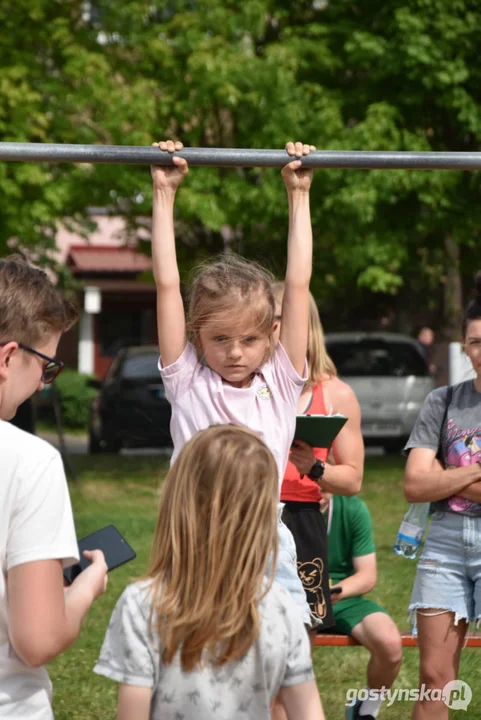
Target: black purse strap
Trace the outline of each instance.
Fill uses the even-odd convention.
[[[444,410],[443,417],[440,429],[439,442],[439,447],[437,457],[440,461],[445,468],[445,459],[443,445],[443,435],[445,426],[447,421],[447,417],[450,405],[452,401],[453,393],[453,385],[447,387],[446,401]]]

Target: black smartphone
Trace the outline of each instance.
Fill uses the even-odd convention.
[[[330,588],[330,594],[338,594],[342,593],[342,586],[337,586]]]
[[[71,584],[80,573],[92,563],[83,556],[83,550],[90,550],[99,549],[103,551],[109,572],[110,571],[132,560],[137,556],[133,549],[117,529],[114,525],[109,525],[101,529],[92,533],[78,541],[78,545],[80,560],[78,563],[64,569],[64,576],[68,584]]]

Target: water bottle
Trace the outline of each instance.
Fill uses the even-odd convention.
[[[424,536],[428,518],[430,503],[414,503],[410,505],[404,517],[399,529],[393,548],[394,552],[407,558],[412,559],[416,558]]]

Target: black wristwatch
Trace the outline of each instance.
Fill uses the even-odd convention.
[[[325,469],[325,463],[321,460],[317,459],[307,476],[312,480],[319,481],[323,477]]]

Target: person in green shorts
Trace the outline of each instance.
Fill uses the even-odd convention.
[[[365,503],[358,496],[346,497],[324,493],[320,503],[321,509],[326,515],[329,542],[328,547],[329,575],[335,625],[328,629],[329,633],[350,635],[371,652],[367,670],[367,685],[369,690],[379,690],[378,694],[370,692],[367,700],[359,700],[351,707],[346,707],[346,720],[372,720],[377,717],[382,701],[382,690],[391,687],[398,673],[402,658],[401,637],[397,626],[381,606],[362,596],[374,589],[376,582],[376,555],[371,516]],[[341,588],[341,592],[333,593],[333,588]]]

